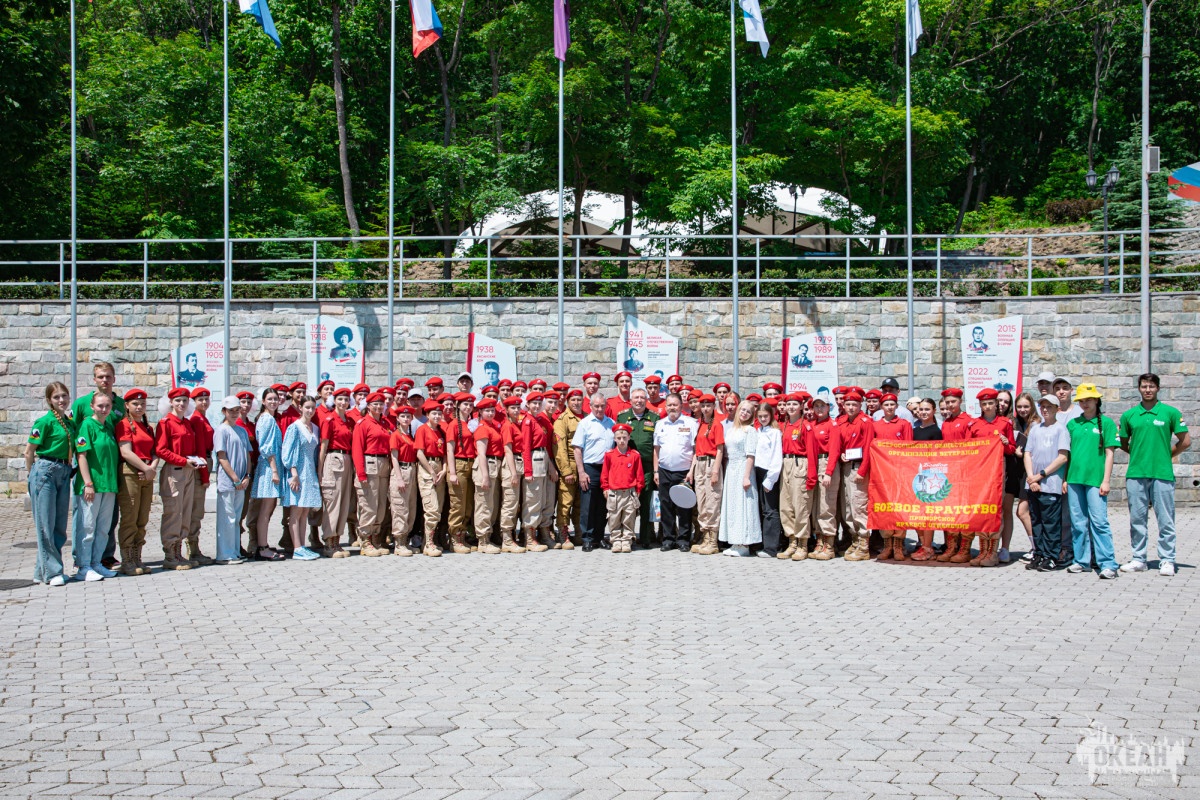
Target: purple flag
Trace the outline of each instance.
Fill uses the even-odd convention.
[[[554,51],[557,59],[565,62],[566,54],[570,44],[569,23],[569,7],[566,0],[554,0]]]

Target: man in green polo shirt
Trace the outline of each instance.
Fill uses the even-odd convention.
[[[635,389],[630,393],[631,407],[617,414],[617,422],[629,425],[632,429],[630,446],[637,450],[641,456],[645,473],[647,477],[643,491],[639,494],[640,514],[639,547],[643,549],[650,549],[657,545],[652,515],[651,500],[656,487],[653,482],[653,452],[655,423],[659,420],[658,414],[648,408],[648,394],[645,389]]]
[[[1138,377],[1138,388],[1143,401],[1121,415],[1119,426],[1120,447],[1130,455],[1125,481],[1130,515],[1131,561],[1121,567],[1121,572],[1141,572],[1147,570],[1148,524],[1149,508],[1153,505],[1159,530],[1158,537],[1159,573],[1164,576],[1173,576],[1175,572],[1175,512],[1173,459],[1190,447],[1190,434],[1179,410],[1158,401],[1160,378],[1155,373],[1146,373]]]
[[[126,414],[125,401],[114,391],[115,377],[115,367],[109,362],[98,362],[93,365],[93,380],[96,390],[77,398],[71,407],[70,415],[77,428],[92,415],[91,401],[95,394],[109,395],[112,401],[112,410],[107,419],[113,428]],[[121,565],[115,557],[117,541],[116,531],[119,523],[119,507],[115,505],[112,512],[109,533],[101,561],[102,566],[110,570]],[[123,483],[119,488],[123,491]]]

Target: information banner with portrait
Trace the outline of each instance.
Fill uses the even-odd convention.
[[[964,405],[967,412],[975,417],[979,412],[979,405],[975,395],[982,389],[991,388],[1010,391],[1016,396],[1022,384],[1022,316],[1014,316],[965,325],[960,328],[963,370]]]
[[[325,380],[333,380],[336,388],[352,388],[365,380],[366,349],[362,331],[360,327],[339,317],[318,315],[304,323],[307,342],[307,382],[310,393],[315,393],[316,385]]]
[[[782,380],[786,393],[805,391],[815,398],[820,397],[833,404],[832,389],[838,385],[838,356],[835,332],[817,332],[783,339],[783,357]]]
[[[635,386],[644,386],[644,379],[652,375],[660,377],[664,385],[668,376],[678,373],[678,361],[679,347],[677,338],[640,320],[633,315],[625,315],[622,343],[617,354],[617,369],[632,372]]]
[[[499,380],[506,379],[513,381],[518,380],[517,370],[516,351],[512,344],[473,332],[468,335],[467,359],[465,371],[471,373],[476,394],[479,394],[484,386],[495,385]]]
[[[868,495],[868,528],[882,530],[938,530],[958,532],[997,532],[1001,530],[1001,505],[1004,475],[1003,446],[997,437],[960,441],[907,442],[876,440],[871,444]]]
[[[225,382],[226,350],[223,333],[216,333],[201,339],[186,343],[173,351],[171,365],[172,387],[182,387],[191,390],[201,386],[210,390],[212,404],[207,415],[211,421],[221,419],[220,403],[227,393]]]

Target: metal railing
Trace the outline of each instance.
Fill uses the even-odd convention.
[[[566,236],[562,273],[563,295],[568,298],[619,296],[755,298],[777,296],[842,297],[907,296],[907,263],[902,238],[877,235],[740,235],[738,262],[732,263],[728,235],[632,235],[629,254],[596,246],[597,235]],[[369,299],[392,295],[398,299],[435,296],[529,298],[558,296],[559,274],[554,234],[462,238],[399,236],[389,259],[386,236],[230,239],[234,299],[307,298]],[[1023,296],[1137,291],[1140,287],[1138,231],[1109,231],[1109,253],[1102,250],[1102,232],[924,235],[914,240],[913,273],[914,297],[982,295]],[[78,240],[75,265],[78,296],[84,299],[216,299],[222,297],[224,268],[222,239]],[[71,282],[71,244],[69,240],[0,240],[0,297],[67,299]],[[1200,239],[1200,228],[1152,230],[1153,291],[1200,290],[1200,250],[1179,245],[1180,240]],[[622,242],[620,234],[603,234],[605,242]]]

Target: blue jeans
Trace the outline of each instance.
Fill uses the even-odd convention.
[[[70,508],[71,486],[71,467],[67,464],[38,458],[29,473],[28,486],[37,538],[38,551],[34,579],[40,582],[47,582],[54,577],[63,575],[64,569],[61,551],[66,542],[66,531]]]
[[[217,491],[216,537],[216,550],[215,559],[219,561],[233,560],[240,558],[240,522],[242,507],[245,497],[245,492],[241,490]]]
[[[96,493],[91,503],[85,502],[82,495],[75,496],[72,537],[72,549],[76,567],[80,569],[87,568],[100,563],[106,545],[109,537],[108,533],[113,512],[116,506],[116,492],[112,493]]]
[[[1133,478],[1125,481],[1130,515],[1130,535],[1133,560],[1145,563],[1147,559],[1149,510],[1153,506],[1158,527],[1157,547],[1160,563],[1174,563],[1176,559],[1175,512],[1175,485],[1173,481]]]
[[[1107,497],[1101,496],[1099,488],[1080,484],[1067,484],[1067,490],[1072,526],[1074,562],[1085,569],[1090,569],[1094,546],[1096,562],[1100,569],[1117,569],[1112,536],[1107,516]]]

